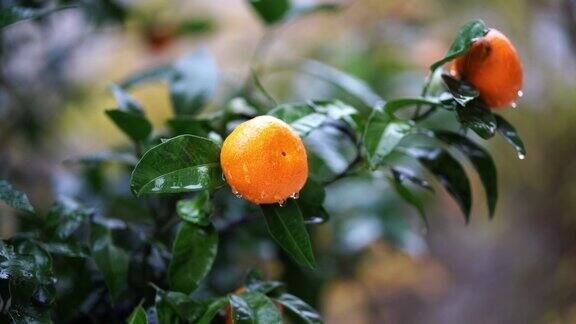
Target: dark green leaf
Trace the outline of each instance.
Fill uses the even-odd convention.
[[[488,152],[481,147],[464,136],[459,134],[445,131],[437,131],[435,133],[436,137],[450,145],[453,145],[469,158],[479,175],[486,193],[489,212],[491,219],[494,215],[498,196],[497,185],[497,174],[496,167],[492,158]]]
[[[475,20],[470,22],[469,22],[460,28],[456,37],[451,46],[443,58],[430,66],[430,70],[434,71],[446,63],[452,60],[456,57],[462,55],[468,51],[471,45],[475,40],[484,36],[488,33],[488,29],[482,20]]]
[[[283,208],[278,205],[261,205],[262,210],[265,217],[268,230],[271,235],[278,244],[300,264],[311,268],[315,268],[315,261],[309,236],[305,226],[303,216],[299,206],[294,200],[288,200]]]
[[[168,126],[170,129],[173,136],[183,135],[185,134],[194,135],[202,137],[207,137],[210,130],[209,124],[206,120],[202,120],[191,117],[183,116],[178,116],[167,121]]]
[[[195,290],[202,279],[207,275],[211,268],[217,253],[218,243],[218,235],[213,226],[203,227],[187,223],[183,223],[177,234],[172,251],[172,259],[169,266],[168,273],[168,277],[171,289],[186,293],[190,293]]]
[[[131,88],[132,86],[137,85],[144,83],[158,81],[164,81],[168,80],[174,71],[171,65],[165,65],[163,66],[155,67],[143,70],[136,73],[126,79],[120,83],[120,86],[125,89]]]
[[[117,85],[111,85],[110,90],[113,94],[118,104],[118,110],[125,112],[133,113],[139,115],[143,115],[143,110],[141,105],[136,100]]]
[[[148,322],[146,311],[144,309],[140,304],[139,306],[137,306],[129,317],[127,321],[127,324],[147,324]]]
[[[10,183],[4,180],[0,180],[0,200],[4,202],[8,205],[18,210],[30,213],[36,213],[33,207],[30,203],[26,194],[12,187]]]
[[[156,305],[158,316],[160,319],[160,323],[173,322],[169,319],[176,318],[193,323],[203,315],[206,310],[207,305],[201,302],[199,302],[189,295],[180,292],[168,291],[164,291],[156,287],[157,292],[156,299]]]
[[[362,101],[367,107],[373,107],[385,101],[378,95],[363,81],[357,78],[335,68],[316,61],[308,60],[299,69],[304,73],[316,77],[332,84]]]
[[[177,203],[176,211],[180,218],[188,222],[202,226],[206,226],[210,224],[210,220],[209,215],[206,208],[209,203],[209,195],[206,191],[202,191],[197,195],[193,198],[180,200]]]
[[[284,286],[284,284],[280,282],[276,281],[263,281],[262,276],[258,271],[252,269],[249,271],[244,280],[244,286],[247,291],[256,291],[266,295],[273,291]]]
[[[106,113],[113,122],[130,138],[134,141],[138,141],[146,139],[152,131],[152,126],[148,120],[142,115],[131,112],[129,112],[118,110],[107,110]]]
[[[199,320],[197,324],[208,324],[212,323],[212,320],[221,309],[225,307],[228,303],[228,298],[222,297],[224,298],[217,298],[208,303],[207,309],[203,315]]]
[[[382,111],[390,113],[388,114],[393,114],[401,108],[413,106],[418,105],[426,105],[436,107],[442,106],[442,102],[437,99],[433,98],[426,98],[417,97],[413,98],[402,98],[391,100],[385,103]]]
[[[297,297],[287,293],[284,293],[274,299],[281,304],[300,318],[304,323],[309,324],[322,324],[323,320],[316,310],[303,301]]]
[[[88,166],[98,166],[105,163],[117,163],[126,165],[130,166],[134,166],[138,161],[136,157],[133,154],[125,152],[101,151],[87,155],[75,158],[68,159],[63,162],[66,164],[82,164]]]
[[[322,205],[326,194],[324,186],[320,183],[310,178],[309,178],[305,185],[299,193],[299,200],[296,202],[299,206],[303,214],[304,218],[306,224],[322,224],[329,220],[329,215]]]
[[[126,251],[114,245],[110,231],[107,227],[93,222],[92,227],[91,240],[92,244],[91,249],[91,253],[98,269],[102,274],[105,282],[109,290],[111,298],[114,303],[118,300],[127,287],[129,261],[130,257]]]
[[[88,218],[94,211],[81,205],[77,202],[68,198],[62,198],[54,203],[50,209],[49,209],[45,224],[45,229],[50,236],[55,238],[60,241],[68,239]]]
[[[218,74],[216,65],[205,49],[199,47],[195,52],[184,57],[175,63],[173,67],[174,71],[170,79],[170,91],[173,108],[176,115],[195,115],[209,102],[217,87],[218,83]]]
[[[251,308],[248,304],[241,296],[235,295],[229,295],[229,302],[231,306],[232,318],[234,324],[256,324],[255,318],[255,314],[253,312]]]
[[[514,147],[517,152],[518,156],[521,160],[526,158],[526,152],[525,147],[523,142],[519,136],[515,128],[501,116],[497,115],[494,115],[497,123],[497,129],[500,134]]]
[[[86,246],[79,245],[74,242],[40,242],[41,246],[47,251],[53,254],[63,255],[64,256],[76,258],[83,258],[89,256],[89,251]]]
[[[12,5],[8,7],[0,10],[0,28],[3,28],[21,21],[32,19],[36,19],[42,17],[51,13],[65,9],[70,8],[71,6],[51,8],[35,8],[19,6]]]
[[[464,127],[471,129],[482,138],[487,139],[493,137],[497,129],[496,120],[489,108],[481,101],[478,99],[468,102],[466,106],[458,106],[456,109],[458,120]]]
[[[290,9],[291,5],[289,0],[247,0],[251,6],[263,21],[267,24],[273,24],[283,19],[287,14]]]
[[[379,109],[375,109],[370,117],[366,126],[363,142],[370,167],[374,169],[378,167],[383,161],[386,156],[391,153],[404,137],[410,133],[413,126],[409,122],[401,120],[395,117],[390,113]]]
[[[427,180],[423,179],[414,172],[414,171],[402,166],[397,166],[390,169],[395,179],[401,182],[407,180],[414,184],[431,191],[435,191],[433,189]]]
[[[423,202],[408,189],[402,182],[398,177],[394,177],[393,181],[394,187],[399,196],[406,202],[415,207],[417,210],[421,219],[428,228],[428,223],[424,208]]]
[[[439,148],[412,147],[405,150],[407,154],[418,159],[430,172],[434,174],[439,181],[456,201],[464,214],[466,220],[468,223],[471,209],[471,192],[469,180],[464,170],[458,161],[451,156],[446,150]]]
[[[132,191],[137,195],[157,193],[173,193],[194,191],[218,188],[224,184],[219,163],[220,148],[214,141],[191,135],[182,135],[166,141],[154,147],[144,154],[132,173],[131,184]]]
[[[254,323],[261,324],[259,323],[274,324],[282,324],[282,318],[278,309],[271,299],[261,293],[257,292],[244,292],[241,296],[246,302],[249,306],[253,312],[254,316]]]
[[[479,96],[479,91],[470,84],[462,80],[459,80],[447,74],[442,74],[443,81],[453,98],[458,104],[462,106],[466,106],[469,102],[473,100]]]

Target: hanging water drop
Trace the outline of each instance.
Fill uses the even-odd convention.
[[[279,202],[278,200],[278,204],[280,207],[284,207],[286,203],[286,200],[280,200]]]
[[[296,192],[291,195],[290,196],[291,199],[299,199],[299,192]]]
[[[523,153],[519,153],[518,156],[518,157],[520,160],[524,160],[526,157]]]
[[[517,108],[517,104],[518,103],[514,102],[512,103],[511,104],[512,109],[513,108]]]
[[[234,188],[232,188],[232,193],[238,198],[242,198],[242,196],[239,192],[239,191]]]
[[[522,90],[519,90],[517,94],[518,94],[518,97],[522,97],[524,94]]]
[[[221,173],[222,180],[226,181],[226,178],[224,173]]]

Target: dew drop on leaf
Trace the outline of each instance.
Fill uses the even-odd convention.
[[[519,152],[518,157],[520,160],[524,160],[526,157],[524,154],[520,153]]]

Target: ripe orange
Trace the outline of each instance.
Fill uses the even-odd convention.
[[[467,53],[455,59],[452,66],[451,73],[456,76],[468,82],[478,89],[480,93],[480,98],[491,108],[501,108],[513,104],[521,94],[523,82],[523,68],[519,57],[514,47],[508,38],[496,29],[490,29],[488,33],[483,37],[475,41]]]
[[[240,124],[224,141],[221,152],[221,164],[226,180],[232,188],[235,193],[256,204],[262,204],[281,203],[301,190],[307,180],[308,172],[307,155],[303,142],[295,131],[286,123],[272,116],[259,116]]]

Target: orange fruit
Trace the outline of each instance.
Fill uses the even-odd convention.
[[[226,319],[226,324],[232,324],[234,323],[232,315],[232,309],[230,304],[229,304],[225,307]],[[283,312],[283,305],[277,302],[273,302],[278,309],[281,315]],[[245,287],[241,287],[234,291],[234,294],[239,295],[241,294],[245,291]]]
[[[272,116],[259,116],[240,124],[224,141],[221,152],[220,161],[226,180],[235,194],[240,195],[249,201],[258,204],[281,203],[298,193],[304,185],[308,176],[307,154],[303,142],[295,131],[286,123]]]
[[[471,84],[479,90],[480,98],[491,108],[501,108],[513,104],[521,94],[523,82],[523,70],[521,62],[516,50],[508,38],[496,29],[490,29],[485,36],[474,41],[469,51],[465,54],[456,58],[453,63],[451,73],[457,77]]]

